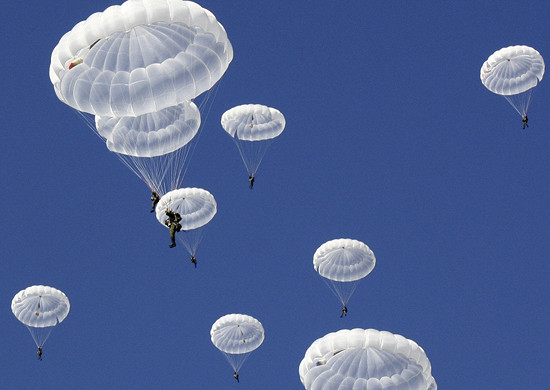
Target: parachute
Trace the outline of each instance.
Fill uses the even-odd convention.
[[[73,29],[64,35],[51,53],[50,78],[57,96],[61,101],[78,110],[100,116],[137,116],[156,111],[193,99],[213,86],[225,72],[233,57],[233,50],[225,30],[212,13],[194,2],[178,0],[128,0],[122,4],[109,7],[103,12],[94,13],[87,19],[76,24]]]
[[[118,155],[123,162],[154,191],[161,195],[171,190],[181,186],[185,172],[185,163],[194,146],[192,142],[199,130],[201,122],[199,108],[192,102],[185,102],[179,105],[135,117],[102,117],[96,116],[95,124],[98,134],[106,140],[107,148]]]
[[[256,319],[248,315],[240,314],[228,314],[218,319],[213,325],[210,332],[212,344],[223,353],[234,370],[234,373],[237,374],[250,353],[259,347],[262,343],[264,339],[264,330],[262,324]]]
[[[377,390],[381,389],[390,390],[437,390],[437,384],[431,373],[431,365],[424,351],[417,343],[402,336],[385,331],[380,331],[372,329],[344,329],[339,331],[328,334],[314,342],[307,350],[304,357],[299,366],[299,372],[300,378],[306,390],[322,389],[327,390],[342,390],[346,389],[363,390]]]
[[[225,30],[212,13],[192,1],[172,0],[128,0],[122,4],[109,7],[103,12],[95,13],[77,24],[63,36],[52,52],[49,73],[56,95],[63,102],[81,113],[87,123],[105,139],[108,147],[155,192],[161,194],[180,187],[185,173],[185,163],[194,145],[190,141],[198,131],[200,124],[200,115],[197,108],[191,101],[212,88],[224,74],[233,58],[233,49]],[[95,125],[84,113],[96,115]]]
[[[64,293],[52,287],[40,285],[37,285],[26,288],[15,295],[12,301],[11,306],[12,311],[16,318],[28,328],[38,348],[42,348],[54,328],[66,318],[70,309],[70,304],[68,299]]]
[[[351,239],[336,239],[327,242],[320,246],[314,254],[313,259],[314,269],[322,276],[329,287],[339,299],[347,312],[347,303],[355,290],[359,281],[366,276],[374,269],[376,261],[373,251],[365,244],[359,241]]]
[[[169,192],[162,196],[156,207],[156,218],[164,227],[167,217],[165,211],[170,210],[179,214],[182,218],[180,222],[182,227],[182,231],[176,235],[179,241],[183,243],[192,258],[194,258],[199,244],[203,236],[203,228],[215,215],[217,211],[217,204],[212,194],[204,189],[196,188],[181,188]]]
[[[262,105],[254,104],[247,104],[234,107],[224,113],[221,119],[221,124],[224,129],[233,139],[239,151],[250,178],[254,178],[260,164],[269,146],[274,139],[281,134],[285,127],[286,122],[282,113],[276,109]]]
[[[504,96],[522,117],[526,117],[531,99],[532,89],[537,86],[542,79],[545,71],[545,66],[543,58],[538,51],[528,46],[518,45],[500,49],[491,55],[484,63],[480,71],[480,76],[482,84],[493,93]]]

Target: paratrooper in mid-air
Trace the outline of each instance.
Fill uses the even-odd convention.
[[[347,316],[347,312],[348,312],[347,306],[344,305],[342,309],[342,314],[341,312],[340,318],[344,317],[342,316]]]
[[[160,198],[159,194],[155,191],[152,191],[152,195],[150,199],[151,199],[152,203],[152,207],[150,211],[151,213],[155,212],[156,205],[157,205],[160,199]]]
[[[165,213],[168,217],[164,222],[166,226],[170,227],[170,233],[171,243],[168,247],[172,248],[176,246],[175,239],[175,233],[181,231],[182,226],[181,226],[180,222],[182,219],[180,215],[179,214],[168,209],[166,209]]]

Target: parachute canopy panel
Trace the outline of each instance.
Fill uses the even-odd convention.
[[[72,30],[64,35],[52,52],[50,68],[50,78],[59,99],[77,110],[101,116],[137,116],[179,104],[192,99],[211,88],[225,72],[233,57],[233,50],[224,28],[210,11],[191,1],[173,0],[129,0],[121,5],[112,6],[75,25]]]
[[[52,327],[63,321],[69,313],[70,305],[68,298],[64,293],[52,287],[40,285],[36,285],[27,288],[16,294],[12,301],[11,306],[12,312],[18,320],[29,327],[38,328]]]
[[[506,96],[520,94],[536,86],[542,80],[545,69],[545,64],[543,58],[538,51],[530,47],[522,45],[518,45],[500,49],[491,55],[484,63],[480,71],[480,77],[483,85],[493,93]]]
[[[388,332],[371,329],[345,329],[328,334],[314,342],[308,349],[299,367],[299,374],[302,382],[307,390],[314,389],[381,389],[393,390],[402,389],[427,390],[437,390],[437,385],[431,373],[431,365],[423,349],[414,342],[402,336]]]

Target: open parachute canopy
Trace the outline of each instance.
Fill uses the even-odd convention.
[[[337,332],[330,333],[315,341],[307,350],[304,357],[299,366],[299,372],[300,378],[306,390],[322,389],[327,390],[381,390],[437,390],[437,384],[431,373],[431,365],[424,351],[417,343],[402,336],[388,332],[371,329],[344,329]]]
[[[178,0],[129,0],[120,5],[114,5],[101,12],[96,13],[75,25],[72,30],[64,35],[51,53],[50,78],[59,99],[77,110],[100,116],[137,116],[174,106],[195,98],[212,87],[223,75],[233,57],[233,50],[225,30],[212,13],[194,2]]]
[[[40,285],[36,285],[27,288],[17,293],[12,300],[11,307],[13,313],[18,320],[27,326],[38,348],[43,347],[53,328],[64,320],[68,315],[70,308],[70,304],[66,295],[62,292],[52,287]]]
[[[536,87],[543,77],[545,69],[545,64],[543,58],[538,51],[530,47],[522,45],[518,45],[500,49],[491,55],[483,64],[480,71],[480,76],[482,84],[493,93],[504,96],[522,117],[526,116],[531,98],[532,88]]]
[[[349,239],[336,239],[327,242],[320,246],[314,254],[313,259],[314,268],[324,280],[341,302],[343,306],[346,306],[356,287],[358,282],[370,273],[374,268],[376,263],[376,259],[372,250],[365,244],[357,240]]]
[[[222,127],[232,138],[236,144],[250,177],[254,177],[271,141],[282,133],[285,127],[286,122],[282,113],[276,109],[262,105],[256,104],[246,104],[231,108],[222,115],[221,122]]]
[[[176,106],[168,107],[158,111],[134,117],[95,117],[95,124],[98,134],[106,140],[107,148],[114,153],[139,177],[148,185],[151,190],[161,194],[178,187],[183,181],[185,163],[192,149],[192,141],[197,134],[201,123],[200,111],[193,102],[185,102]]]
[[[217,211],[217,204],[211,193],[203,189],[197,188],[184,188],[171,191],[162,196],[156,207],[156,216],[158,221],[164,225],[167,218],[165,212],[167,209],[177,213],[181,216],[181,220],[182,230],[190,230],[199,228],[205,225],[213,218]]]
[[[177,151],[189,143],[197,133],[201,122],[199,108],[192,102],[185,102],[176,106],[172,106],[159,111],[135,117],[102,117],[96,116],[96,127],[100,135],[105,139],[109,150],[121,154],[136,157],[156,157]]]
[[[182,188],[180,189],[172,190],[161,197],[156,207],[156,218],[162,225],[166,226],[165,222],[168,217],[165,210],[169,210],[180,215],[181,232],[177,234],[178,240],[183,243],[190,255],[194,257],[204,234],[203,229],[206,224],[211,221],[217,212],[217,204],[212,194],[204,189],[196,188]]]
[[[261,323],[256,319],[248,315],[240,314],[228,314],[218,319],[213,325],[210,332],[212,344],[223,353],[234,370],[235,373],[238,373],[244,362],[250,354],[262,344],[264,339],[264,329]]]

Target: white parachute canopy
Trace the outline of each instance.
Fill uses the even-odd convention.
[[[185,102],[178,105],[135,117],[95,117],[95,124],[98,134],[105,139],[108,149],[113,152],[140,178],[154,191],[160,195],[181,186],[187,167],[185,163],[194,145],[192,141],[198,133],[201,122],[200,111],[193,102]]]
[[[176,235],[179,241],[183,243],[191,256],[195,257],[196,252],[203,235],[203,227],[210,222],[217,212],[217,204],[212,194],[204,189],[196,188],[183,188],[172,190],[161,197],[156,207],[156,218],[164,227],[167,218],[166,209],[179,214],[182,218],[180,222],[183,230]]]
[[[240,314],[228,314],[218,319],[213,325],[210,332],[212,344],[223,353],[234,370],[237,374],[250,353],[261,345],[264,339],[264,329],[261,323],[256,319],[248,315]]]
[[[233,50],[224,28],[210,11],[191,1],[173,0],[129,0],[120,5],[111,6],[103,12],[95,13],[77,24],[61,38],[51,55],[50,78],[59,99],[77,110],[100,116],[137,116],[156,111],[193,99],[211,88],[222,77],[233,57]]]
[[[70,304],[66,295],[62,292],[52,287],[40,285],[36,285],[27,288],[17,293],[12,300],[11,307],[13,313],[18,320],[27,326],[38,348],[43,347],[53,328],[63,321],[68,315],[70,308]]]
[[[345,308],[356,287],[359,281],[370,273],[374,268],[376,263],[376,259],[372,250],[365,244],[357,240],[349,239],[336,239],[327,242],[320,246],[314,254],[313,259],[314,268],[324,279],[333,292],[339,299]]]
[[[437,384],[431,373],[431,365],[424,351],[417,343],[402,336],[388,332],[371,329],[344,329],[337,332],[330,333],[315,341],[307,350],[304,357],[299,366],[299,372],[300,378],[306,390],[382,390],[437,390]]]
[[[276,109],[257,104],[247,104],[234,107],[224,113],[221,119],[221,124],[224,129],[232,138],[236,144],[250,177],[254,177],[270,143],[281,134],[285,127],[286,122],[282,113]]]
[[[522,117],[526,116],[531,98],[532,88],[536,87],[543,77],[545,69],[545,64],[543,58],[538,51],[530,47],[522,45],[518,45],[500,49],[491,55],[484,63],[480,71],[480,76],[482,84],[493,93],[504,96]]]

